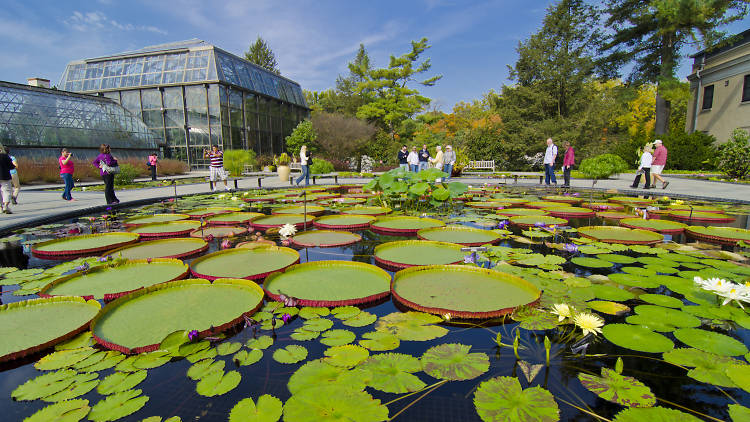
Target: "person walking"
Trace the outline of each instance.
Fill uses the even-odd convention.
[[[18,163],[15,157],[10,153],[10,149],[6,147],[6,152],[11,160],[15,168],[10,170],[12,186],[12,193],[11,198],[12,204],[16,205],[18,196],[20,192],[20,182],[18,172],[17,173],[18,167]]]
[[[653,162],[651,168],[651,174],[653,177],[653,182],[650,188],[655,188],[657,178],[662,184],[662,189],[666,189],[670,182],[664,180],[661,175],[666,164],[668,151],[666,147],[663,146],[662,140],[658,139],[654,141],[655,149],[653,156]]]
[[[416,146],[413,146],[411,151],[407,157],[407,161],[412,172],[416,172],[418,171],[419,161],[419,157],[417,151]]]
[[[457,159],[456,154],[453,150],[451,145],[447,145],[446,150],[443,156],[443,172],[448,174],[445,180],[450,180],[451,178],[453,168]]]
[[[157,171],[158,157],[156,153],[155,152],[151,154],[150,154],[148,158],[148,165],[151,173],[151,177],[152,181],[156,181],[157,179]]]
[[[568,141],[567,141],[563,144],[566,149],[563,161],[563,168],[564,182],[563,187],[570,188],[570,183],[571,171],[572,167],[575,163],[575,154],[574,149]]]
[[[100,169],[100,174],[103,180],[105,187],[105,199],[107,204],[119,204],[119,201],[114,192],[114,182],[115,174],[119,172],[119,168],[118,161],[112,156],[110,146],[106,144],[101,144],[99,148],[100,154],[92,161],[92,165]]]
[[[645,174],[645,184],[643,189],[650,189],[651,187],[650,173],[653,160],[653,149],[650,144],[646,144],[641,155],[640,164],[638,169],[633,184],[630,186],[633,188],[638,188],[642,174]]]
[[[302,172],[296,180],[296,184],[298,187],[303,178],[305,181],[305,186],[309,186],[309,163],[308,165],[309,156],[307,153],[307,149],[306,145],[303,145],[300,150],[300,161]]]
[[[552,181],[556,186],[556,177],[554,173],[554,166],[558,151],[557,147],[551,138],[546,139],[547,147],[544,158],[545,176],[545,183],[548,187]]]
[[[74,162],[72,158],[72,154],[66,148],[62,148],[61,155],[58,159],[60,170],[60,174],[65,184],[65,187],[62,196],[63,199],[69,201],[75,201],[72,197],[71,192],[74,186],[74,181],[73,177],[74,171]]]
[[[399,167],[404,169],[408,171],[409,167],[408,160],[408,155],[409,155],[407,146],[403,145],[401,149],[399,150],[398,155]]]
[[[428,168],[428,164],[430,159],[430,154],[427,148],[426,144],[425,143],[420,151],[419,150],[418,156],[419,160],[418,171],[421,171]]]
[[[6,149],[0,145],[0,194],[2,201],[2,212],[6,214],[12,214],[10,206],[12,195],[12,179],[11,172],[15,167],[10,157],[6,152]]]
[[[219,150],[218,145],[211,145],[211,151],[204,150],[204,158],[209,158],[210,160],[209,168],[210,172],[210,180],[213,185],[213,191],[218,191],[216,180],[218,177],[223,181],[226,191],[230,190],[227,183],[227,173],[224,168],[223,163],[223,152]]]

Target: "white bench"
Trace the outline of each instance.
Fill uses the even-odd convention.
[[[297,162],[293,162],[289,164],[290,170],[291,171],[299,171],[301,174],[302,170],[302,166],[301,163]]]
[[[493,173],[495,170],[495,160],[488,160],[486,161],[470,161],[466,167],[466,169],[483,170],[491,170]]]

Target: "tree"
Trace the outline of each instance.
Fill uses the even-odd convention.
[[[609,54],[600,61],[602,70],[610,76],[619,74],[619,69],[630,62],[634,64],[629,77],[630,81],[657,83],[655,131],[656,135],[668,133],[671,111],[671,102],[665,92],[676,79],[675,75],[676,65],[682,57],[683,48],[692,41],[700,42],[706,47],[716,46],[719,41],[726,39],[726,34],[718,29],[728,23],[742,19],[747,14],[747,0],[608,0],[608,10],[609,16],[605,26],[614,29],[612,34],[601,50]]]
[[[374,126],[362,120],[341,114],[328,113],[320,111],[317,111],[312,114],[312,125],[317,136],[317,142],[326,156],[336,160],[342,161],[352,156],[358,151],[370,140],[377,130]]]
[[[306,145],[309,152],[315,152],[317,149],[317,145],[315,142],[317,138],[317,135],[310,120],[302,120],[295,128],[290,135],[285,138],[286,148],[288,152],[294,156],[298,156],[300,150],[303,145]]]
[[[418,90],[409,87],[410,82],[425,86],[433,86],[443,76],[439,75],[420,81],[415,79],[417,75],[427,72],[431,67],[429,58],[419,63],[419,57],[429,46],[425,37],[418,41],[411,41],[412,51],[399,57],[391,56],[388,68],[372,69],[360,63],[359,67],[354,63],[349,66],[350,71],[362,79],[355,87],[354,92],[364,96],[371,100],[358,108],[356,116],[376,123],[390,134],[393,141],[401,123],[421,110],[430,103],[430,99],[421,95]]]
[[[245,59],[251,62],[276,74],[280,74],[275,56],[275,55],[265,40],[258,36],[255,42],[251,44],[249,49],[245,54]]]

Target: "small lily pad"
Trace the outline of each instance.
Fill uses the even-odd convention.
[[[596,298],[613,301],[626,301],[635,298],[635,295],[629,291],[611,285],[599,284],[595,284],[590,287]]]
[[[136,412],[144,406],[150,397],[140,395],[142,391],[139,388],[134,390],[128,390],[113,394],[101,400],[92,407],[91,411],[88,415],[88,419],[95,422],[113,421],[124,417]]]
[[[653,305],[637,305],[634,309],[637,314],[655,321],[659,321],[676,327],[697,327],[701,325],[700,320],[694,316],[676,309]]]
[[[72,366],[97,352],[97,350],[90,347],[83,348],[71,349],[57,351],[43,357],[33,365],[37,370],[56,370]]]
[[[256,338],[251,339],[246,342],[246,346],[251,349],[266,349],[272,345],[274,341],[272,337],[267,335],[263,335]]]
[[[312,390],[331,385],[335,385],[356,390],[364,390],[366,385],[371,381],[372,373],[358,369],[349,370],[348,368],[338,367],[324,363],[322,359],[317,359],[304,364],[290,377],[287,385],[290,392],[294,394],[307,390]]]
[[[95,345],[96,343],[90,330],[83,333],[65,342],[56,345],[54,350],[65,350],[81,348],[89,347]]]
[[[225,342],[217,345],[217,355],[224,356],[235,353],[241,349],[242,344],[238,342]]]
[[[655,305],[673,308],[679,308],[683,306],[683,302],[676,298],[670,296],[657,294],[643,294],[639,296],[639,299],[644,301]]]
[[[378,400],[372,398],[369,393],[336,385],[306,389],[292,395],[284,406],[283,413],[285,421],[297,421],[308,422],[342,419],[342,415],[346,415],[356,421],[361,422],[380,422],[388,419],[388,408]]]
[[[412,373],[421,371],[422,367],[419,359],[409,355],[397,353],[385,353],[372,356],[360,365],[357,368],[372,372],[372,377],[367,386],[384,392],[400,394],[420,390],[427,385]]]
[[[187,372],[187,376],[191,379],[195,380],[199,380],[210,373],[216,371],[223,371],[225,366],[226,362],[221,360],[217,361],[210,359],[206,359],[196,363],[189,368]]]
[[[79,370],[85,372],[97,372],[114,367],[127,357],[121,353],[117,351],[105,351],[107,352],[102,352],[105,356],[95,364],[86,367]]]
[[[584,387],[604,399],[624,406],[633,407],[650,407],[656,405],[656,399],[649,387],[632,377],[623,376],[614,370],[602,367],[601,370],[601,377],[588,374],[580,373],[578,377]]]
[[[329,329],[333,326],[333,321],[328,319],[320,318],[316,318],[314,319],[309,319],[305,321],[302,328],[308,331],[312,331],[321,332],[325,331]]]
[[[141,383],[147,377],[147,371],[143,370],[135,372],[129,373],[120,372],[116,372],[104,378],[97,387],[97,392],[102,395],[108,395],[125,391],[131,389]]]
[[[741,342],[729,336],[720,333],[694,328],[684,328],[675,331],[674,334],[677,339],[686,344],[697,349],[723,356],[736,356],[748,353],[747,347]]]
[[[701,382],[727,387],[736,387],[736,385],[727,374],[725,371],[733,365],[742,363],[741,361],[728,357],[706,352],[692,348],[678,348],[665,353],[664,352],[663,359],[670,363],[691,368],[686,375]]]
[[[678,328],[674,326],[669,324],[669,321],[659,320],[653,319],[653,318],[638,314],[627,316],[625,320],[628,324],[639,325],[651,330],[659,332],[672,332]]]
[[[172,358],[169,351],[163,350],[156,350],[156,351],[140,354],[137,359],[133,362],[133,366],[139,369],[150,369],[158,367],[163,365],[170,361]]]
[[[620,315],[626,313],[630,311],[630,307],[616,302],[608,301],[604,301],[594,300],[586,303],[586,305],[595,310],[606,314],[613,315]]]
[[[34,400],[54,394],[63,390],[73,384],[76,371],[65,369],[38,376],[27,381],[12,391],[11,395],[14,400]]]
[[[179,347],[178,352],[179,356],[187,356],[192,355],[206,349],[210,347],[210,341],[201,341],[194,343],[188,343],[183,345]]]
[[[363,340],[359,340],[359,345],[373,351],[384,351],[393,350],[399,347],[400,341],[396,335],[386,332],[375,331],[363,334]]]
[[[453,343],[435,346],[429,349],[422,355],[421,360],[423,369],[427,374],[439,379],[452,380],[465,380],[475,378],[486,372],[489,368],[489,359],[487,355],[483,353],[470,353],[471,346]]]
[[[617,254],[613,254],[609,253],[610,254],[597,254],[597,258],[609,261],[613,263],[622,264],[631,264],[637,262],[637,259],[629,256]]]
[[[486,422],[503,421],[527,421],[554,422],[559,420],[559,409],[552,394],[540,386],[523,389],[516,377],[496,377],[481,383],[474,396],[474,404],[477,412],[482,420]]]
[[[238,386],[241,380],[241,376],[239,372],[235,371],[223,372],[225,371],[213,371],[204,376],[196,385],[196,392],[202,396],[211,397],[225,394]]]
[[[302,327],[298,327],[290,336],[291,338],[298,341],[307,341],[315,339],[319,337],[321,333],[317,331],[308,331]]]
[[[377,316],[369,312],[362,311],[355,316],[346,319],[341,322],[345,325],[352,327],[363,327],[369,325],[373,323],[377,320]]]
[[[229,422],[276,422],[281,418],[283,405],[279,398],[266,394],[259,397],[256,404],[251,398],[246,398],[240,401],[231,409],[229,417]]]
[[[733,422],[739,422],[746,421],[750,420],[750,409],[741,405],[737,404],[730,404],[728,408],[730,416]]]
[[[70,422],[77,422],[81,420],[90,412],[89,400],[79,399],[58,402],[45,407],[41,409],[29,417],[25,418],[23,422],[47,422],[51,421]]]
[[[94,373],[83,373],[73,377],[74,382],[66,388],[54,394],[42,398],[43,401],[50,402],[58,402],[77,398],[89,392],[95,388],[100,381],[98,379],[98,374]]]
[[[702,420],[690,414],[673,409],[659,407],[643,408],[631,407],[620,412],[615,415],[613,422],[671,422],[675,421],[686,422],[699,422]]]
[[[366,360],[369,356],[369,351],[361,346],[346,344],[347,345],[335,346],[329,348],[324,351],[326,358],[322,359],[326,363],[334,366],[345,367],[353,367]]]
[[[252,349],[249,351],[243,350],[236,353],[233,357],[234,361],[241,366],[247,366],[257,362],[263,357],[263,351],[260,349]]]
[[[629,349],[643,352],[654,353],[659,353],[668,351],[673,349],[674,345],[672,341],[666,337],[641,326],[624,324],[606,324],[602,329],[602,333],[605,338],[616,345]]]
[[[585,267],[590,268],[608,268],[612,267],[615,263],[601,259],[588,257],[575,257],[571,259],[572,263],[576,265]]]
[[[216,348],[207,348],[185,357],[189,362],[194,363],[204,359],[211,359],[217,356]]]
[[[735,364],[725,369],[725,374],[739,387],[745,390],[745,391],[750,392],[750,365],[742,364]]]
[[[304,307],[300,309],[298,316],[304,319],[312,319],[327,316],[330,314],[329,308],[321,307]]]
[[[330,346],[338,346],[348,344],[352,342],[356,339],[356,335],[352,332],[348,330],[340,329],[330,330],[323,333],[320,342],[325,345]]]
[[[341,320],[345,320],[357,316],[361,312],[360,308],[353,306],[344,306],[340,307],[332,308],[331,313],[332,315]]]
[[[280,363],[289,364],[293,364],[303,360],[307,357],[308,352],[306,348],[302,346],[296,345],[289,345],[284,348],[281,348],[274,351],[273,355],[273,359]]]
[[[380,318],[377,322],[375,327],[376,331],[391,333],[396,336],[401,340],[410,341],[426,341],[441,337],[447,334],[448,330],[435,324],[442,322],[442,318],[437,316],[419,312],[410,312],[401,313],[399,312],[389,314]]]
[[[184,330],[178,330],[166,336],[162,341],[159,346],[159,350],[164,350],[168,351],[171,356],[180,356],[179,351],[180,347],[186,344],[190,341],[188,331]]]

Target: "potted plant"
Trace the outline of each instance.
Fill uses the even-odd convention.
[[[452,170],[451,177],[457,177],[461,176],[462,171],[468,164],[470,160],[468,156],[463,148],[459,148],[455,147],[456,158],[456,162]]]
[[[278,157],[274,157],[274,165],[276,166],[276,170],[280,181],[286,181],[289,179],[290,171],[289,163],[292,161],[287,153],[281,153]]]

